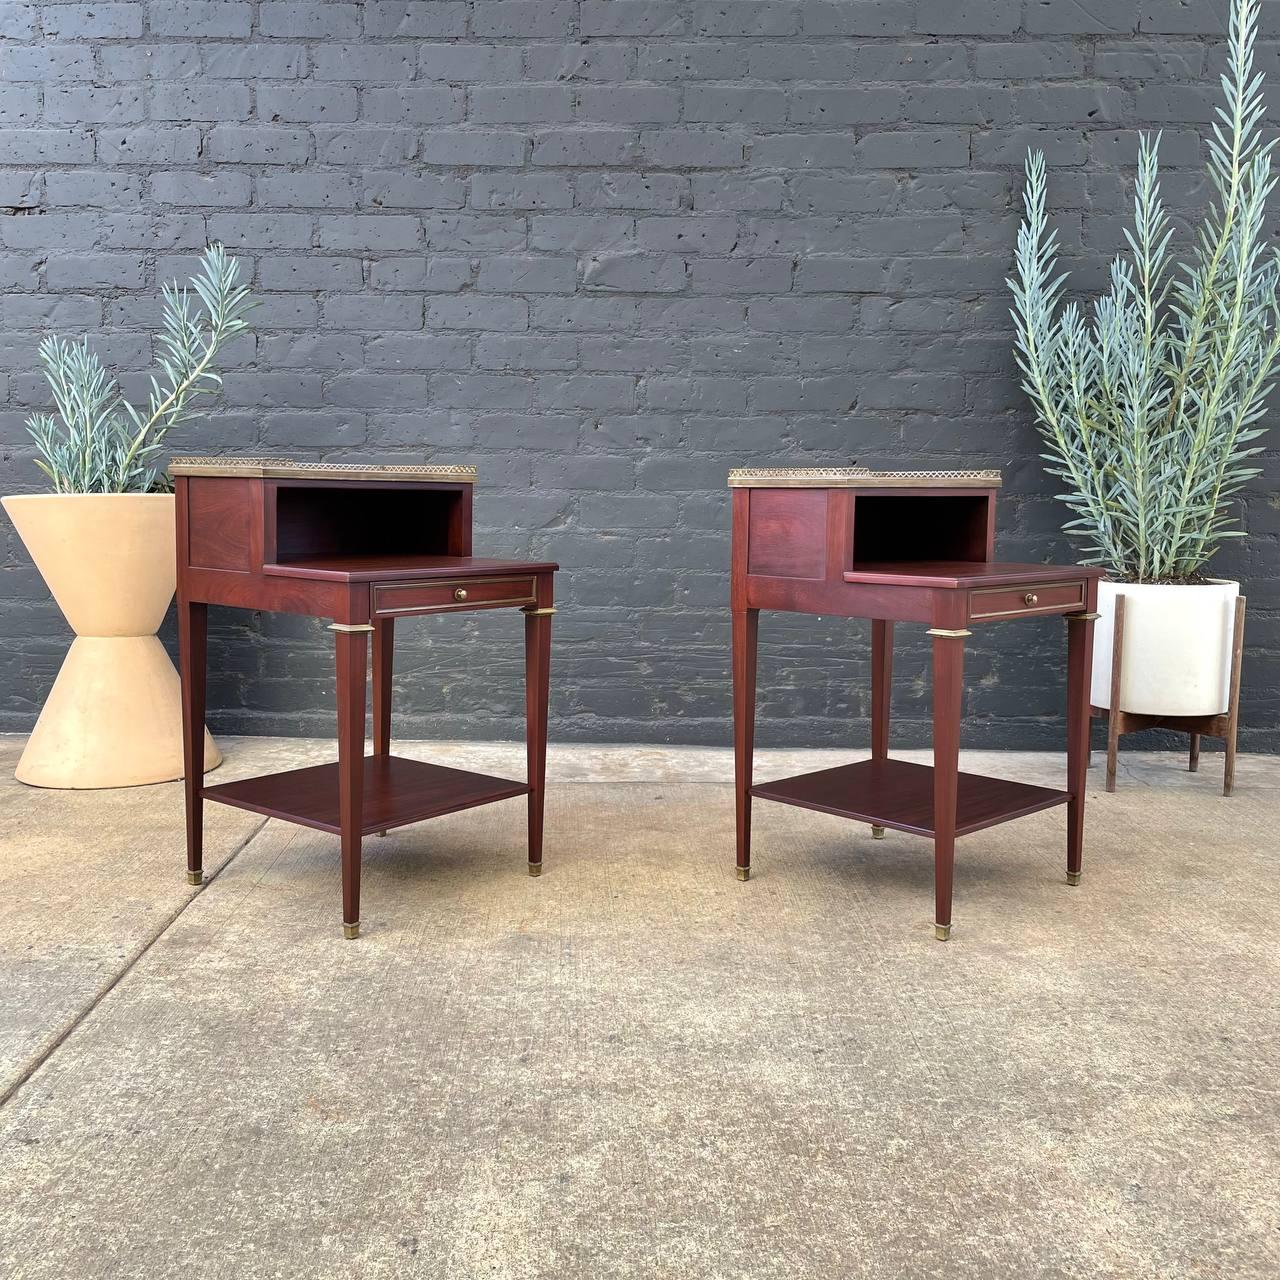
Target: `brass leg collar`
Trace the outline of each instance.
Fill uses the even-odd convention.
[[[360,927],[359,922],[351,923],[344,922],[343,927],[343,931],[345,939],[355,939],[359,937],[359,931]]]
[[[951,925],[935,924],[935,936],[936,940],[943,941],[949,940],[951,932]]]
[[[1070,885],[1080,885],[1082,876],[1082,871],[1068,871],[1066,874],[1067,883]]]
[[[872,825],[871,830],[872,838],[879,840],[885,838],[885,828],[882,826]]]
[[[750,867],[744,867],[740,866],[736,868],[737,878],[741,881],[748,881],[750,877]]]
[[[202,871],[189,871],[187,873],[187,882],[192,885],[201,885],[203,882],[203,875]]]
[[[542,871],[542,863],[540,862],[530,862],[528,865],[528,874],[532,877],[537,877],[541,875]]]

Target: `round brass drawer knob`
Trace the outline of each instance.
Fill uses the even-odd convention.
[[[460,587],[454,590],[454,599],[459,602],[467,601],[468,593],[466,589]]]
[[[1028,593],[1024,595],[1024,602],[1029,608],[1038,604],[1038,596],[1034,593]]]

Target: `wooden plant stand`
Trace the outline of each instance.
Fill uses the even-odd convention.
[[[1115,792],[1119,738],[1123,734],[1158,728],[1170,729],[1190,735],[1188,771],[1198,773],[1201,735],[1222,738],[1225,743],[1223,796],[1233,795],[1237,745],[1243,637],[1247,598],[1238,596],[1234,616],[1228,707],[1225,712],[1200,716],[1154,715],[1117,710],[1091,705],[1091,717],[1107,717],[1107,745],[1106,792]],[[1124,645],[1125,596],[1119,594],[1115,604],[1111,673],[1110,706],[1115,709],[1120,700]]]
[[[751,801],[757,797],[851,818],[870,825],[874,839],[892,828],[932,838],[935,864],[935,937],[950,938],[956,837],[1058,805],[1066,805],[1066,878],[1072,886],[1081,883],[1089,724],[1089,679],[1099,568],[992,562],[998,472],[873,473],[864,468],[742,470],[733,472],[732,620],[738,878],[751,876]],[[872,619],[872,750],[868,760],[778,781],[752,785],[759,613],[762,609]],[[973,628],[1057,615],[1065,617],[1067,628],[1067,784],[1062,790],[959,772],[964,643]],[[894,622],[925,623],[933,648],[933,768],[889,757],[889,712]]]
[[[177,595],[184,734],[188,880],[202,883],[203,802],[206,798],[340,836],[344,935],[354,939],[359,934],[362,837],[497,800],[528,796],[528,874],[541,874],[554,563],[484,560],[471,556],[474,468],[443,466],[351,466],[280,461],[179,458],[172,465],[177,501]],[[205,712],[207,608],[211,604],[331,618],[336,660],[337,762],[207,787],[200,767]],[[524,615],[528,773],[523,783],[391,755],[391,684],[395,622],[398,618],[498,608],[519,609]],[[373,755],[365,757],[366,671],[372,647]]]

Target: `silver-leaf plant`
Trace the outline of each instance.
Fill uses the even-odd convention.
[[[1222,106],[1217,108],[1208,147],[1208,171],[1214,198],[1187,263],[1176,263],[1171,253],[1172,228],[1161,197],[1158,165],[1159,135],[1140,137],[1134,229],[1125,232],[1129,248],[1110,265],[1110,287],[1087,314],[1076,301],[1062,302],[1066,276],[1056,271],[1057,233],[1046,228],[1045,157],[1036,151],[1026,161],[1025,218],[1018,234],[1013,292],[1017,359],[1046,449],[1047,470],[1068,486],[1059,497],[1075,514],[1065,528],[1082,546],[1084,562],[1104,566],[1117,579],[1138,582],[1193,581],[1225,539],[1236,537],[1231,499],[1259,470],[1251,464],[1280,354],[1280,257],[1264,242],[1265,205],[1277,181],[1272,175],[1273,142],[1262,139],[1263,75],[1253,69],[1260,0],[1233,0]]]
[[[188,416],[193,399],[217,390],[222,383],[213,361],[226,342],[247,327],[245,315],[252,305],[248,289],[239,284],[239,266],[220,243],[209,245],[190,284],[201,305],[193,307],[190,292],[173,281],[163,286],[163,323],[156,341],[158,371],[150,377],[150,394],[144,409],[126,400],[84,338],[74,343],[52,335],[41,342],[38,354],[53,394],[56,413],[33,413],[26,425],[37,446],[36,466],[48,477],[55,493],[111,493],[148,492],[163,486],[154,462],[168,432]]]

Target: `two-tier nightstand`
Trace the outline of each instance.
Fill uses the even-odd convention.
[[[340,837],[344,933],[352,939],[359,934],[362,837],[451,812],[522,795],[528,797],[528,871],[541,872],[553,577],[557,564],[494,560],[472,557],[472,491],[476,476],[474,467],[313,464],[264,459],[177,458],[171,467],[177,495],[177,596],[183,696],[188,879],[202,882],[202,805],[206,798],[336,834]],[[210,786],[204,785],[199,759],[205,712],[207,607],[212,604],[330,618],[336,654],[338,762]],[[391,754],[391,681],[395,622],[399,618],[503,608],[524,612],[528,778],[521,782],[405,759]],[[373,755],[365,757],[366,672],[372,638]]]
[[[1092,567],[993,563],[996,496],[1001,477],[995,471],[881,472],[857,468],[745,469],[733,473],[732,611],[738,877],[750,876],[752,797],[763,798],[848,817],[871,825],[875,837],[890,827],[933,838],[935,858],[935,934],[940,941],[950,937],[955,838],[1056,805],[1067,805],[1067,881],[1078,885],[1082,872],[1083,824],[1090,721],[1089,678],[1099,570]],[[759,613],[762,609],[872,619],[872,742],[869,760],[755,786],[752,778]],[[1013,622],[1057,614],[1067,618],[1067,786],[1059,790],[959,772],[958,760],[962,711],[964,642],[974,628]],[[933,768],[889,757],[889,717],[893,623],[927,623],[933,642]]]

